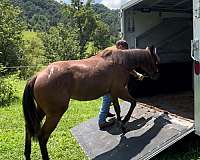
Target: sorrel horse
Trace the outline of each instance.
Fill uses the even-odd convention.
[[[24,153],[27,160],[30,159],[31,149],[31,139],[35,137],[39,142],[42,158],[45,160],[49,159],[47,148],[46,146],[50,135],[53,132],[62,116],[67,109],[70,99],[74,99],[83,101],[96,99],[110,92],[113,102],[115,111],[117,116],[117,120],[121,121],[120,114],[120,107],[117,99],[120,98],[131,103],[131,107],[122,122],[124,124],[129,120],[136,103],[135,99],[128,93],[127,84],[130,71],[138,67],[144,70],[152,79],[158,72],[159,59],[153,48],[147,48],[145,49],[134,49],[124,50],[114,49],[116,50],[106,49],[96,55],[86,59],[80,60],[61,61],[50,64],[43,70],[33,77],[27,84],[24,91],[23,100],[23,109],[25,120],[25,127],[26,131],[25,140],[25,149]],[[44,117],[46,117],[42,126],[41,123]]]

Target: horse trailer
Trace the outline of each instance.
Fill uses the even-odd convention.
[[[157,80],[149,80],[147,79],[142,82],[140,82],[137,88],[133,83],[134,79],[130,79],[129,86],[131,95],[135,96],[142,102],[150,106],[154,110],[158,109],[167,114],[175,115],[176,121],[169,118],[170,124],[177,123],[181,124],[178,129],[176,124],[175,126],[166,128],[164,135],[157,134],[160,138],[152,138],[150,142],[153,145],[148,150],[144,147],[139,157],[131,159],[150,159],[155,155],[176,142],[193,131],[198,135],[200,135],[200,77],[200,50],[199,52],[200,44],[200,0],[132,0],[121,6],[120,12],[121,22],[121,32],[123,39],[127,40],[130,48],[144,48],[150,45],[154,45],[160,58],[160,78]],[[166,134],[170,132],[175,134]],[[150,114],[148,112],[144,114]]]
[[[160,58],[160,76],[158,80],[153,80],[146,78],[142,81],[138,81],[130,77],[128,85],[129,92],[133,97],[137,98],[138,102],[134,110],[130,120],[126,125],[128,132],[123,135],[117,122],[112,127],[105,131],[100,131],[97,126],[98,118],[94,118],[73,128],[72,132],[90,159],[107,160],[119,160],[123,159],[140,160],[148,160],[189,134],[193,132],[200,136],[200,61],[200,54],[199,50],[200,46],[200,0],[131,0],[122,5],[120,10],[121,22],[121,32],[123,39],[127,40],[130,48],[146,48],[146,46],[154,45]],[[121,116],[125,115],[131,104],[127,102],[120,103],[121,109]]]

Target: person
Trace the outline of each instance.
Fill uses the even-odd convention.
[[[110,94],[107,94],[102,97],[102,100],[103,98],[102,104],[100,109],[98,123],[100,131],[101,130],[112,125],[114,123],[112,122],[107,122],[106,119],[108,117],[114,117],[115,115],[109,112],[110,107],[112,102]],[[118,40],[116,43],[116,49],[121,49],[123,50],[128,49],[128,43],[124,40]],[[145,77],[143,75],[139,73],[134,70],[133,70],[129,73],[132,74],[134,77],[135,78],[139,80],[141,80]],[[113,48],[112,46],[111,48]]]

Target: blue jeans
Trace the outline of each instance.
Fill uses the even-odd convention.
[[[107,94],[103,96],[103,100],[102,105],[100,109],[99,116],[99,124],[102,123],[104,123],[106,121],[107,115],[109,112],[110,106],[112,101],[111,98],[110,94]]]

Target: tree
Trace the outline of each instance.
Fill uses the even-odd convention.
[[[78,43],[78,38],[77,34],[74,29],[70,26],[67,26],[63,24],[58,24],[58,26],[56,27],[51,27],[48,32],[40,34],[45,48],[45,56],[48,61],[47,63],[56,61],[61,60],[78,59],[79,57],[80,59],[79,54],[80,49]]]
[[[21,13],[19,9],[11,5],[8,0],[1,0],[0,3],[0,63],[5,66],[11,66],[20,65],[20,60],[23,54],[22,47],[23,43],[22,38],[22,34],[21,34],[24,27],[19,17],[20,17],[20,13]]]
[[[15,6],[19,6],[23,12],[22,13],[23,17],[30,29],[32,29],[42,31],[47,31],[51,26],[55,26],[60,22],[61,16],[62,6],[61,4],[54,0],[10,0]],[[39,19],[39,24],[38,22]]]
[[[24,66],[28,66],[29,67],[24,67],[20,69],[20,75],[19,73],[20,78],[27,79],[31,77],[36,71],[38,71],[45,62],[44,49],[44,47],[42,41],[39,37],[37,33],[33,32],[32,32],[28,33],[30,34],[32,33],[34,36],[27,38],[24,37],[24,44],[23,49],[24,51],[23,58],[22,62]],[[27,33],[24,33],[24,35],[27,34]]]
[[[96,14],[98,14],[100,18],[103,22],[107,24],[110,30],[110,38],[112,42],[114,42],[118,39],[119,39],[120,23],[119,10],[111,10],[103,5],[104,4],[95,4],[94,3],[93,8]]]
[[[98,48],[99,49],[103,49],[109,46],[111,46],[110,36],[109,31],[110,33],[109,26],[100,20],[98,21],[97,22],[97,27],[94,32],[94,34],[92,38],[92,39],[94,42],[94,46]]]
[[[97,26],[96,21],[96,15],[91,5],[92,0],[88,0],[85,5],[79,0],[72,0],[70,5],[66,5],[65,10],[65,16],[67,20],[66,22],[65,20],[65,24],[67,23],[68,25],[73,26],[72,30],[73,29],[77,30],[79,42],[80,50],[80,56],[83,57],[84,57],[85,47],[87,43],[91,38],[91,37]]]
[[[49,22],[47,17],[43,15],[34,14],[32,18],[30,20],[30,25],[34,27],[32,27],[35,31],[39,30],[37,31],[47,31],[47,30],[49,27]]]

